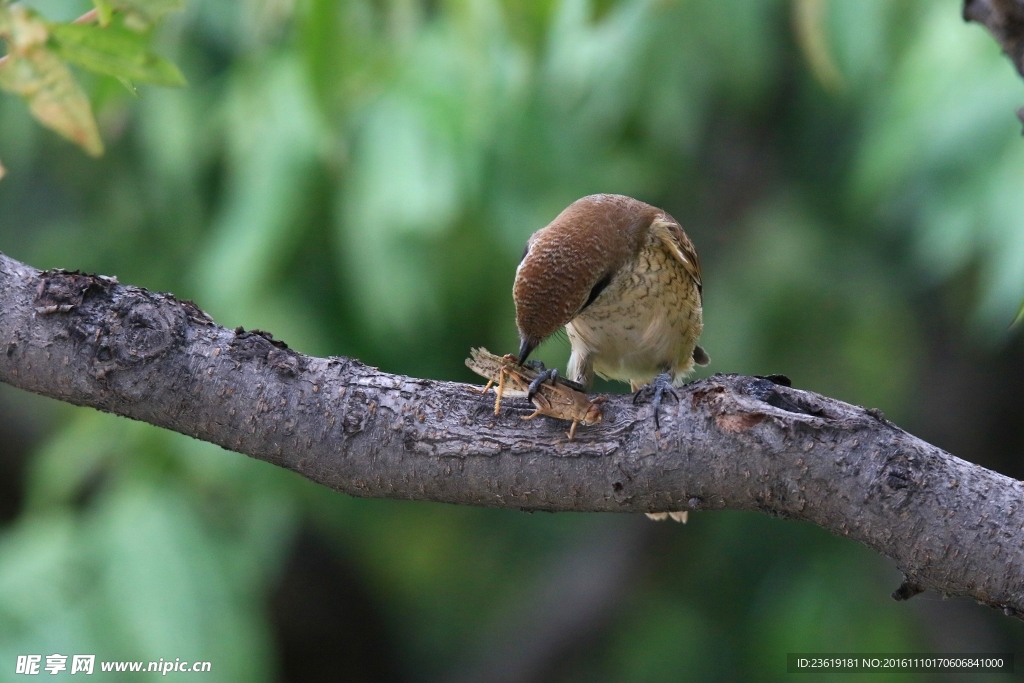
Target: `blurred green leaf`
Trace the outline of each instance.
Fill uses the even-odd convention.
[[[844,86],[844,79],[833,58],[827,30],[827,6],[825,0],[793,0],[793,22],[798,42],[815,77],[822,86],[831,91],[841,90]]]
[[[135,97],[141,97],[141,96],[134,84],[129,78],[118,77],[118,81],[124,86],[126,90]]]
[[[103,147],[88,99],[68,69],[52,51],[39,47],[23,55],[10,54],[7,62],[0,66],[0,87],[23,97],[35,117],[46,126],[77,144],[92,156],[100,156],[103,152]]]
[[[276,305],[278,294],[252,285],[262,280],[261,275],[281,267],[301,242],[304,235],[296,228],[294,217],[308,201],[309,179],[315,167],[319,151],[326,142],[326,133],[307,83],[296,59],[282,58],[237,77],[222,111],[229,125],[225,137],[228,149],[225,195],[218,216],[212,221],[208,242],[194,279],[206,307],[215,315],[227,316],[240,324],[245,320],[260,320],[259,325],[278,330],[291,344],[305,345],[295,337],[313,337],[300,331],[304,328],[301,302]]]
[[[88,98],[63,62],[46,44],[48,34],[46,22],[21,6],[0,7],[0,34],[8,42],[9,52],[0,67],[0,88],[19,95],[25,100],[34,116],[43,124],[77,144],[92,156],[100,156],[104,150]]]
[[[1020,141],[1020,124],[1012,114],[1020,96],[1020,80],[984,30],[965,30],[959,18],[942,4],[932,4],[917,18],[907,47],[893,66],[887,81],[871,90],[866,123],[851,176],[852,202],[875,204],[874,212],[888,215],[893,230],[909,233],[916,258],[934,281],[943,281],[975,264],[980,267],[974,317],[992,338],[1002,333],[1007,318],[1016,310],[1024,283],[1024,195],[1019,191],[1024,165],[1024,149]]]
[[[599,661],[602,668],[606,667],[614,671],[613,680],[624,683],[678,683],[682,681],[724,680],[724,676],[715,676],[716,669],[726,669],[735,663],[717,662],[703,656],[703,652],[714,648],[715,643],[709,631],[707,619],[697,612],[693,604],[674,595],[656,593],[634,597],[635,607],[625,618],[617,619],[607,649],[607,661]]]
[[[147,36],[123,27],[115,21],[104,27],[86,24],[49,24],[51,38],[58,56],[93,71],[109,75],[119,79],[173,87],[186,85],[186,81],[179,69],[171,62],[149,52]]]
[[[0,536],[0,657],[7,659],[28,648],[36,647],[54,652],[61,646],[73,640],[83,648],[95,644],[86,627],[85,619],[79,610],[69,609],[68,596],[75,593],[80,585],[81,556],[77,554],[77,525],[74,516],[65,511],[53,511],[45,515],[29,518]]]
[[[96,9],[98,17],[98,23],[102,26],[108,26],[111,20],[113,12],[113,8],[110,3],[105,0],[93,0],[93,4]]]
[[[1022,320],[1024,320],[1024,301],[1022,301],[1019,309],[1017,314],[1015,318],[1009,327],[1014,327]]]
[[[892,3],[887,0],[828,0],[827,9],[828,46],[830,54],[834,56],[836,67],[846,84],[853,88],[874,87],[884,78],[886,67],[890,64],[895,23],[900,14],[915,11],[914,3]]]
[[[109,22],[114,11],[120,11],[125,13],[128,19],[129,26],[135,26],[141,29],[159,20],[164,14],[181,9],[185,6],[184,0],[92,0],[99,14],[101,25],[105,25]]]

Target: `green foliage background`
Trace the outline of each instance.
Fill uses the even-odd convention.
[[[622,192],[664,207],[683,222],[705,260],[705,345],[718,372],[787,373],[798,386],[882,410],[927,438],[977,397],[959,396],[943,380],[937,345],[982,373],[1019,365],[1021,341],[1006,330],[1024,293],[1024,143],[1014,111],[1024,100],[1024,85],[983,29],[961,22],[958,0],[829,0],[817,25],[792,21],[815,0],[600,0],[210,0],[165,18],[155,46],[179,66],[191,85],[177,90],[144,87],[136,100],[113,78],[83,75],[108,152],[95,161],[36,124],[16,97],[0,97],[0,249],[37,267],[79,268],[193,299],[223,325],[270,330],[304,353],[356,356],[387,371],[475,382],[461,363],[472,345],[510,353],[516,344],[510,288],[524,240],[574,199],[593,192]],[[0,533],[0,680],[12,679],[16,654],[95,653],[99,659],[212,661],[207,681],[315,680],[299,670],[324,655],[338,680],[501,680],[498,663],[534,661],[517,680],[582,681],[784,680],[786,652],[1023,650],[1024,627],[992,611],[928,594],[903,605],[887,597],[900,581],[893,566],[857,544],[805,525],[740,513],[697,513],[685,527],[611,515],[545,515],[347,498],[242,456],[143,425],[6,391],[2,409],[33,435],[18,512]],[[293,664],[286,624],[296,539],[309,538],[345,569],[346,599],[330,581],[310,582],[345,637],[315,639],[303,664]],[[1020,374],[999,376],[1008,417],[986,439],[937,442],[1017,478],[1024,475]],[[89,3],[41,1],[28,4],[57,20],[79,16]],[[560,338],[541,347],[540,358],[564,366],[568,345]],[[605,588],[576,604],[557,581]],[[567,641],[529,637],[566,618]],[[627,563],[618,579],[599,582],[612,557]],[[948,679],[871,675],[870,681]],[[605,606],[573,620],[581,604]]]

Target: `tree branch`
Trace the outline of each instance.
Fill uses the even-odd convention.
[[[0,254],[0,380],[33,392],[140,420],[198,438],[292,470],[313,481],[351,495],[554,511],[630,512],[737,509],[808,521],[859,541],[894,560],[907,578],[893,597],[903,600],[926,588],[971,597],[1022,618],[1024,611],[1024,489],[1020,482],[959,459],[899,429],[877,412],[754,377],[719,375],[682,387],[678,405],[662,405],[661,430],[655,431],[650,405],[634,406],[628,396],[609,396],[602,424],[580,429],[574,442],[565,438],[566,423],[546,418],[522,421],[534,409],[523,399],[506,399],[501,415],[493,416],[493,399],[468,385],[387,374],[347,358],[314,358],[297,353],[264,332],[223,329],[191,302],[117,283],[115,279],[62,271],[40,272]]]

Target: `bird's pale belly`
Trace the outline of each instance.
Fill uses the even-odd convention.
[[[702,329],[702,316],[699,292],[692,280],[675,260],[661,248],[652,246],[641,253],[638,265],[629,275],[611,283],[592,304],[566,325],[573,351],[569,372],[579,381],[588,381],[592,372],[607,379],[629,382],[634,389],[651,382],[659,373],[668,372],[679,382],[692,370],[694,347]]]

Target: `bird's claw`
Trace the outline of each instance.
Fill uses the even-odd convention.
[[[558,372],[556,368],[543,370],[530,382],[527,393],[527,399],[532,400],[539,388],[545,381],[549,381],[552,385],[556,384],[558,377]]]
[[[528,397],[531,401],[543,382],[548,381],[553,386],[560,384],[576,391],[586,393],[588,388],[579,382],[569,379],[558,374],[557,369],[548,370],[542,360],[529,360],[521,364],[524,367],[539,373],[537,377],[531,381],[528,390]]]
[[[679,400],[679,396],[673,384],[673,377],[668,373],[662,373],[656,377],[651,384],[643,386],[634,393],[633,400],[634,405],[645,399],[646,395],[653,392],[652,405],[654,412],[654,418],[656,429],[660,429],[659,414],[660,406],[665,395],[670,395],[678,404]]]

